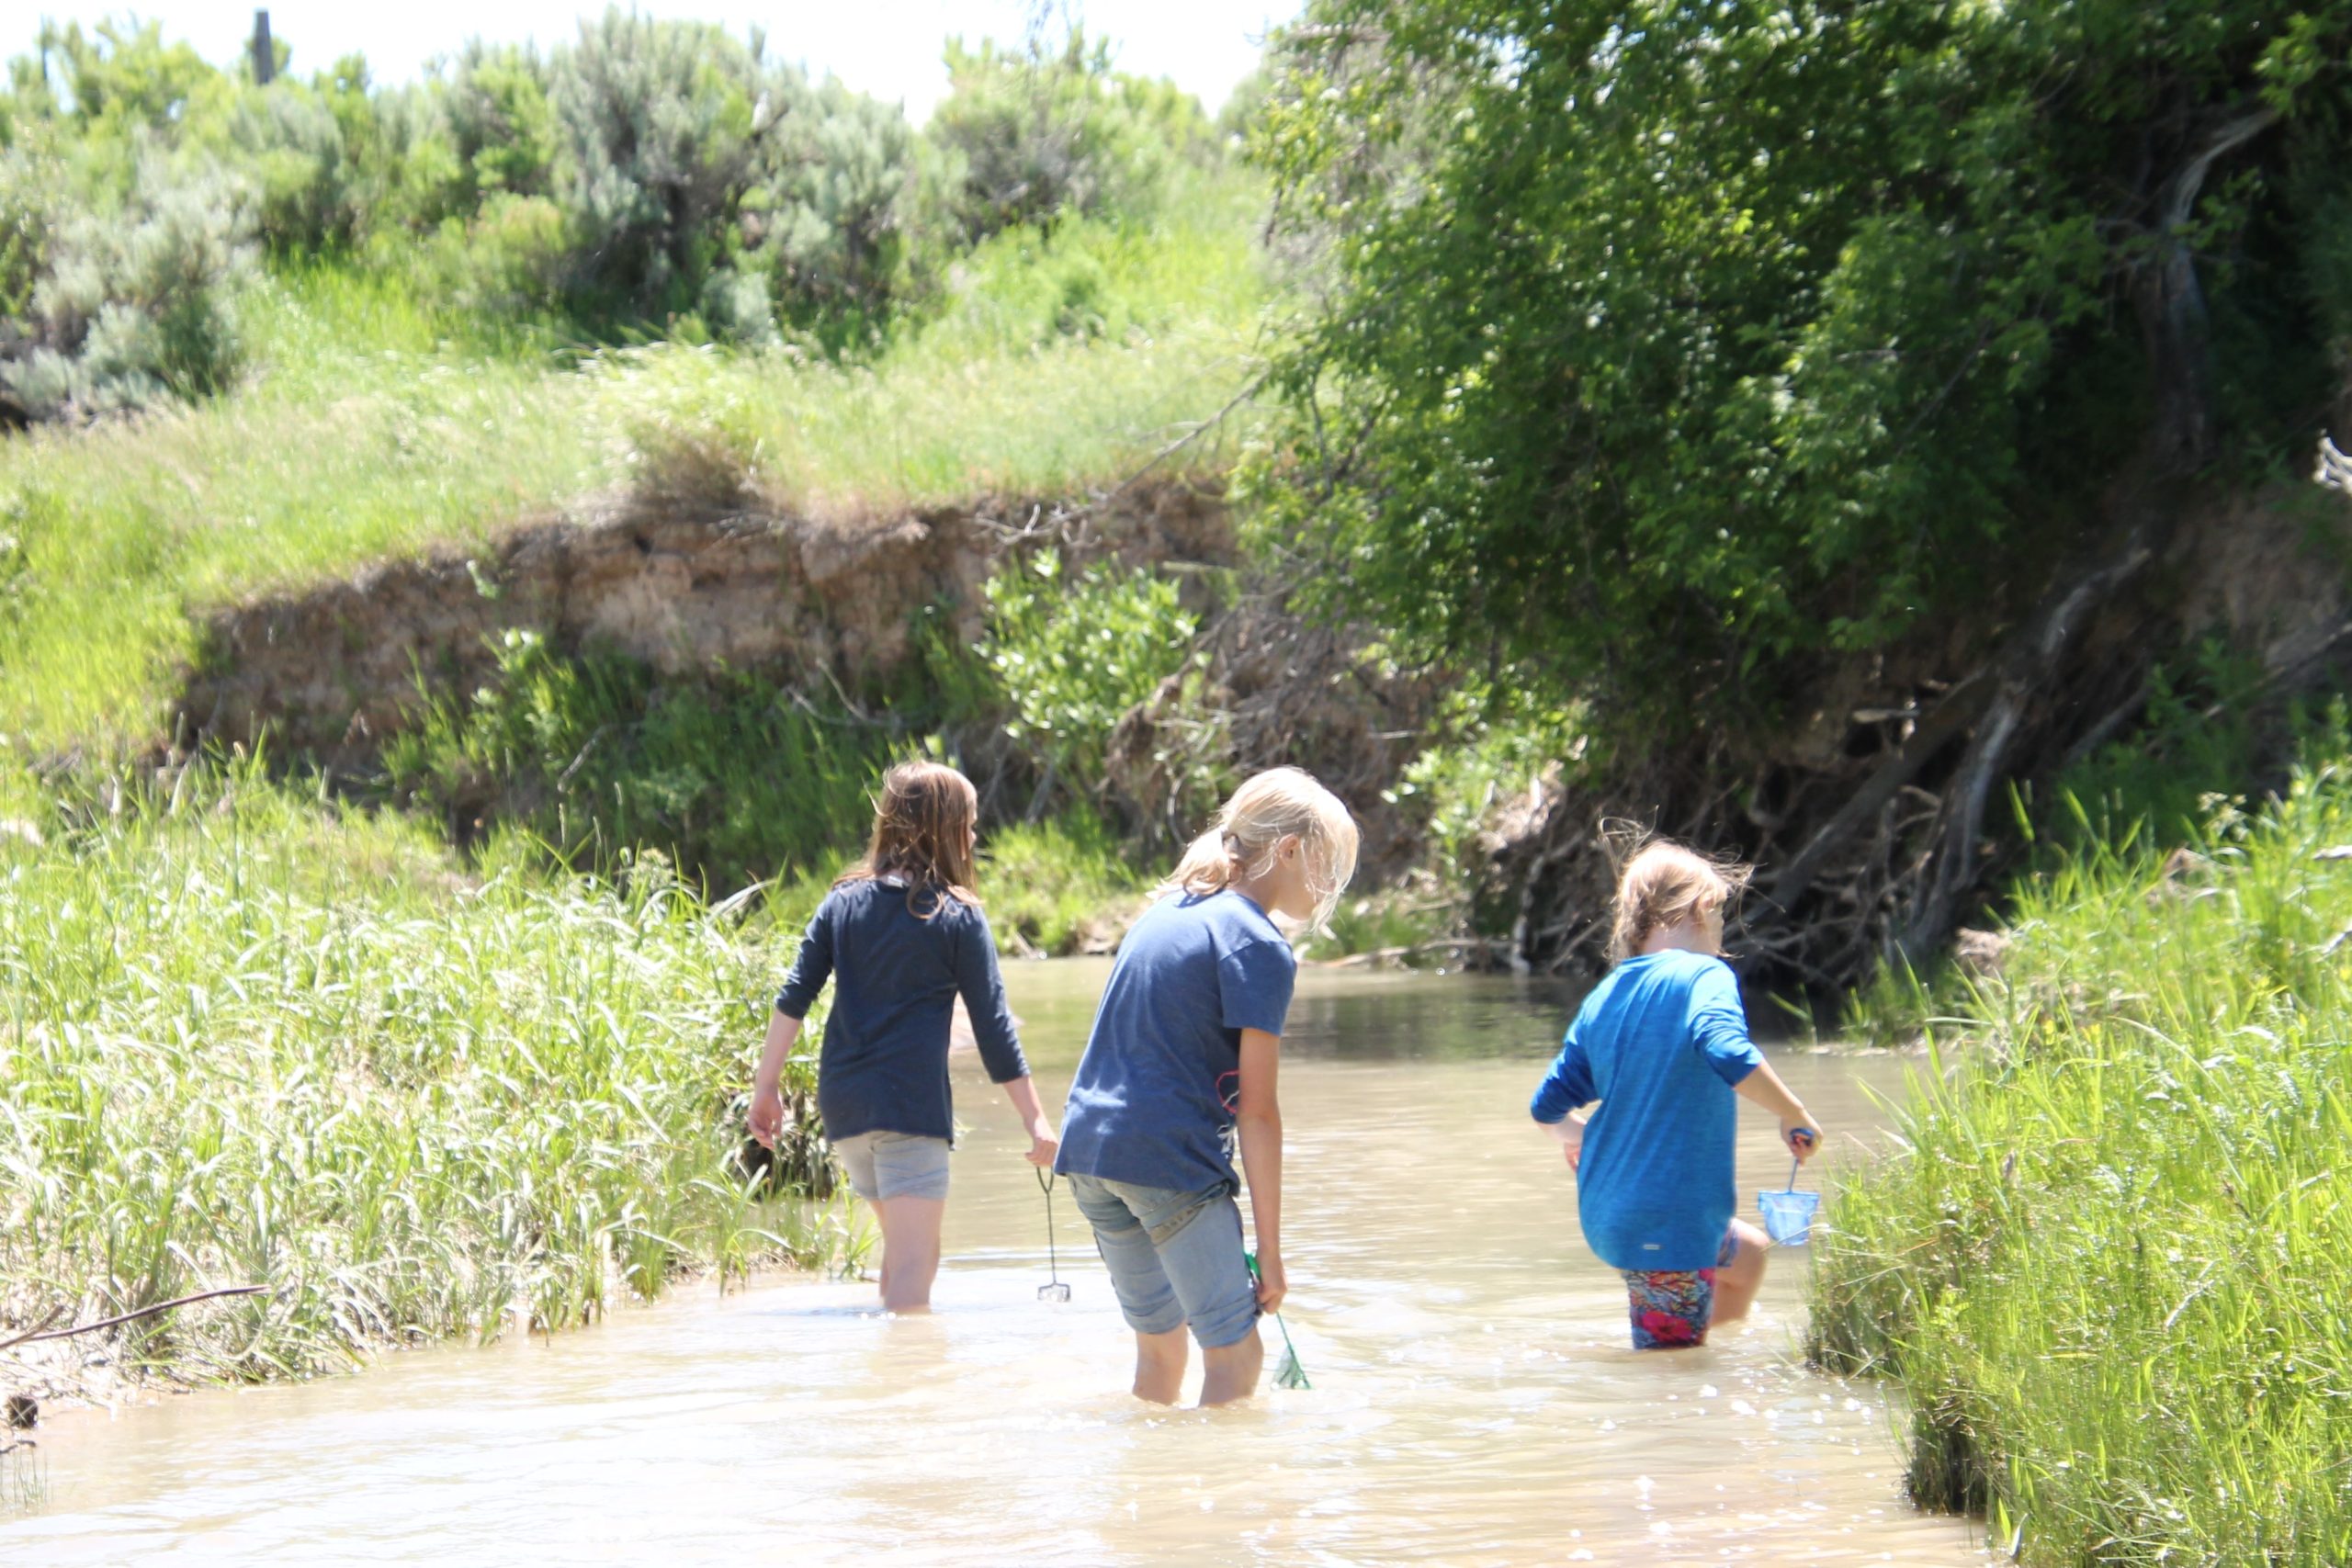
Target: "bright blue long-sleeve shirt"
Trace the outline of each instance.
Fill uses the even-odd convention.
[[[1577,1170],[1579,1214],[1586,1239],[1604,1263],[1640,1272],[1711,1269],[1737,1203],[1734,1172],[1736,1103],[1733,1089],[1763,1061],[1748,1036],[1736,978],[1721,959],[1671,950],[1623,961],[1586,998],[1530,1108],[1536,1122],[1556,1125],[1575,1108],[1601,1100],[1586,1129]]]

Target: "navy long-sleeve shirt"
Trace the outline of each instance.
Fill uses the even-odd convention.
[[[878,1130],[952,1139],[954,1122],[947,1066],[954,1000],[964,998],[984,1065],[992,1080],[1002,1084],[1028,1074],[1009,1008],[988,923],[979,908],[930,889],[910,894],[903,882],[877,878],[847,883],[831,890],[812,917],[775,1007],[789,1017],[804,1018],[830,976],[837,984],[820,1055],[818,1101],[827,1137],[837,1140]]]

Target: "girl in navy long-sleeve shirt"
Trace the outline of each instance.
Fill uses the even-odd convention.
[[[989,1076],[1002,1087],[1033,1138],[1027,1159],[1050,1168],[1058,1145],[1035,1094],[1008,1008],[988,923],[972,892],[978,795],[963,774],[940,763],[915,762],[895,768],[886,776],[868,855],[836,883],[811,919],[775,1006],[754,1085],[749,1121],[753,1136],[773,1148],[784,1117],[778,1080],[808,1012],[829,978],[837,986],[819,1061],[818,1100],[825,1133],[859,1194],[874,1204],[883,1230],[880,1294],[889,1312],[925,1312],[937,1268],[954,1122],[947,1062],[955,1002],[963,998]]]

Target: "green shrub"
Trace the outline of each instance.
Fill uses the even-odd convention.
[[[1057,51],[1037,37],[1016,51],[985,40],[976,52],[954,38],[945,49],[951,88],[925,130],[943,160],[932,175],[934,200],[952,227],[967,243],[1007,228],[1079,215],[1149,217],[1157,210],[1176,166],[1213,161],[1217,144],[1196,101],[1168,85],[1114,73],[1106,41],[1089,43],[1075,27]]]
[[[1070,572],[1057,551],[1047,547],[989,580],[989,630],[981,656],[1001,683],[1015,715],[1008,732],[1082,794],[1099,790],[1104,781],[1104,739],[1122,717],[1182,671],[1200,670],[1205,659],[1193,646],[1199,618],[1182,607],[1173,580],[1102,564]]]
[[[667,22],[612,8],[551,58],[549,92],[559,136],[558,195],[576,230],[574,258],[579,286],[587,295],[649,316],[692,308],[710,270],[731,257],[738,240],[729,223],[749,183],[758,142],[777,133],[780,118],[802,93],[798,73],[765,64],[755,39],[750,48],[715,26]]]
[[[757,149],[757,182],[743,198],[745,243],[774,279],[777,296],[804,325],[820,328],[862,326],[880,317],[907,286],[916,138],[900,107],[853,93],[828,77]]]
[[[441,816],[459,841],[475,841],[499,822],[532,832],[563,863],[610,872],[641,851],[656,852],[699,881],[722,889],[831,871],[870,828],[871,793],[886,767],[923,744],[919,731],[862,721],[831,700],[820,707],[760,676],[717,671],[706,680],[662,684],[644,662],[607,651],[566,657],[535,632],[516,630],[503,637],[495,675],[464,699],[429,701],[424,722],[390,741],[384,756],[391,783],[403,797]]]
[[[187,1380],[254,1380],[339,1369],[384,1342],[568,1325],[599,1314],[617,1295],[650,1296],[697,1267],[733,1272],[778,1255],[814,1264],[842,1249],[841,1226],[798,1202],[765,1202],[739,1166],[740,1108],[782,953],[751,944],[732,918],[706,908],[648,860],[621,886],[535,876],[516,856],[494,853],[474,876],[401,818],[341,812],[268,785],[251,769],[196,776],[153,797],[129,790],[123,811],[50,816],[46,848],[0,837],[9,891],[0,912],[0,1324],[107,1315],[212,1286],[260,1282],[267,1294],[130,1327],[108,1350],[121,1368]]]
[[[221,173],[196,179],[175,179],[158,159],[143,162],[137,186],[122,210],[74,212],[53,234],[28,311],[39,346],[24,360],[0,368],[0,378],[35,417],[85,416],[151,404],[167,397],[192,399],[220,390],[244,363],[237,294],[252,275],[254,220],[250,192]]]

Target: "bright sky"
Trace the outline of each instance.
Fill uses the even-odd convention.
[[[652,15],[718,22],[740,35],[754,25],[765,28],[771,51],[879,98],[902,100],[916,122],[924,119],[947,85],[940,53],[945,38],[1019,39],[1039,0],[640,0],[636,8]],[[292,46],[291,69],[303,76],[354,51],[366,55],[376,81],[413,80],[430,57],[451,51],[469,35],[546,45],[571,36],[579,16],[602,14],[603,0],[397,0],[378,6],[345,0],[271,0],[272,33]],[[1234,85],[1254,67],[1266,32],[1302,9],[1297,0],[1075,0],[1053,11],[1075,16],[1092,34],[1111,39],[1118,69],[1139,74],[1171,77],[1214,114]],[[250,33],[255,0],[5,0],[0,19],[0,56],[26,51],[33,42],[39,17],[87,25],[128,11],[162,24],[167,39],[184,39],[217,63],[237,57]]]

